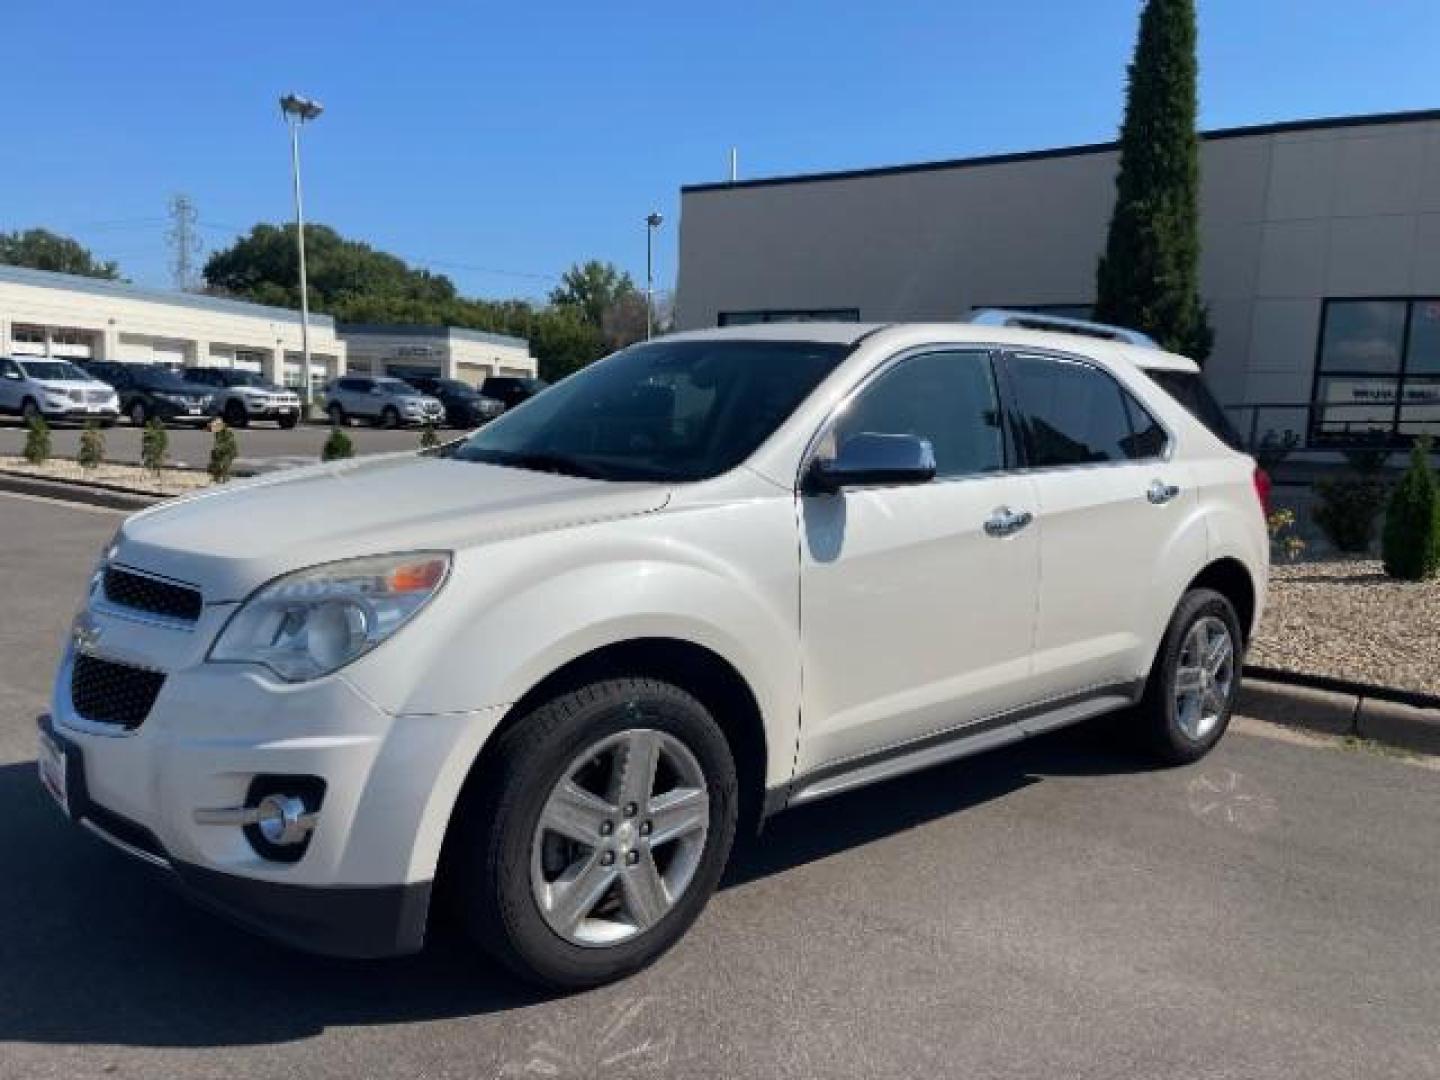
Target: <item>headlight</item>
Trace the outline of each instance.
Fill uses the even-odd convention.
[[[376,647],[409,621],[440,589],[448,575],[450,556],[443,552],[418,552],[361,558],[313,567],[279,577],[254,593],[229,620],[207,657],[211,661],[262,664],[287,681],[302,682],[333,672]]]

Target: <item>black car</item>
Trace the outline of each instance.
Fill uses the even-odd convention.
[[[160,365],[106,361],[82,361],[81,366],[88,373],[115,388],[119,398],[121,414],[128,417],[135,426],[142,426],[154,418],[168,423],[187,422],[202,424],[209,421],[213,392],[209,387],[188,381],[171,369]]]
[[[507,410],[520,404],[539,393],[550,384],[541,379],[532,377],[493,376],[485,378],[479,390],[483,395],[500,400]]]
[[[473,386],[460,380],[426,375],[405,377],[405,381],[420,391],[440,400],[445,409],[445,421],[448,426],[468,429],[478,427],[500,415],[506,406],[497,399],[483,395]]]

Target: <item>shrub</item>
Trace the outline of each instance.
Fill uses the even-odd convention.
[[[1314,488],[1318,501],[1312,510],[1312,518],[1337,550],[1348,553],[1364,553],[1369,552],[1374,535],[1376,521],[1386,501],[1388,490],[1385,484],[1377,480],[1360,477],[1343,477],[1317,481]]]
[[[439,438],[434,424],[430,423],[426,423],[421,430],[419,440],[419,449],[422,451],[434,448],[439,445]]]
[[[1388,445],[1389,434],[1384,431],[1372,431],[1360,438],[1356,445],[1347,448],[1342,452],[1353,470],[1362,476],[1371,477],[1377,476],[1383,471],[1392,451]]]
[[[338,427],[333,427],[322,449],[321,460],[326,462],[354,457],[354,449],[352,441],[347,434]]]
[[[141,440],[141,465],[157,479],[161,474],[168,454],[168,436],[161,421],[152,418],[144,427]]]
[[[1284,461],[1300,445],[1300,437],[1296,432],[1288,429],[1282,434],[1270,429],[1265,432],[1254,449],[1254,457],[1259,466],[1269,472]]]
[[[23,456],[28,463],[35,466],[43,465],[51,455],[51,437],[48,425],[42,416],[36,416],[28,422],[26,439],[23,452]]]
[[[214,435],[207,470],[213,482],[218,484],[227,482],[231,478],[234,462],[238,454],[238,444],[234,433],[223,421],[217,419],[209,427]]]
[[[1270,540],[1272,560],[1283,560],[1289,562],[1297,561],[1307,548],[1307,544],[1295,529],[1296,520],[1293,510],[1281,509],[1273,512],[1267,517],[1266,522]]]
[[[1435,575],[1440,568],[1440,491],[1428,460],[1431,444],[1429,438],[1417,439],[1411,453],[1410,465],[1391,495],[1382,536],[1382,550],[1384,569],[1388,575],[1405,580],[1422,580]]]
[[[96,468],[103,462],[105,447],[103,435],[94,421],[87,421],[80,437],[77,455],[77,461],[83,468],[90,469]]]

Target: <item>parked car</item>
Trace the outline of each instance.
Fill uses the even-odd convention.
[[[93,378],[70,362],[56,359],[21,357],[0,357],[0,413],[18,414],[27,421],[42,416],[47,420],[96,420],[103,426],[112,426],[119,414],[119,401],[113,388]]]
[[[1146,374],[1197,371],[1192,361],[1154,349],[1002,326],[805,324],[685,332],[621,350],[434,455],[388,455],[304,468],[131,516],[107,547],[62,659],[40,741],[40,775],[70,817],[159,868],[207,906],[299,948],[356,957],[419,949],[441,893],[470,939],[526,978],[559,987],[588,987],[635,971],[668,949],[698,916],[722,874],[736,833],[777,812],[1113,711],[1162,763],[1195,762],[1224,734],[1266,589],[1268,548],[1259,472]]]
[[[347,375],[335,379],[326,387],[325,410],[332,423],[343,427],[353,420],[365,420],[383,427],[392,428],[404,425],[440,424],[444,417],[444,407],[438,399],[422,393],[398,378]]]
[[[500,401],[507,410],[528,400],[547,388],[549,384],[543,379],[530,377],[491,376],[484,379],[479,390],[482,394]]]
[[[438,399],[444,408],[445,423],[452,427],[475,428],[496,418],[504,411],[503,403],[494,398],[484,396],[473,386],[460,380],[443,378],[435,376],[408,376],[405,381],[420,391]]]
[[[165,423],[191,423],[202,424],[208,421],[212,395],[208,387],[188,381],[170,368],[154,364],[101,361],[84,361],[83,366],[87,373],[114,388],[118,395],[120,412],[139,428],[155,418]]]
[[[253,420],[274,420],[283,429],[295,428],[300,416],[300,400],[296,393],[268,381],[259,373],[241,369],[213,367],[186,368],[185,376],[189,381],[207,386],[214,392],[210,411],[222,418],[229,427],[245,427]]]

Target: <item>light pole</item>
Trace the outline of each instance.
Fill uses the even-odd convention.
[[[654,233],[663,224],[663,216],[658,212],[652,212],[645,218],[647,246],[646,279],[646,304],[647,326],[646,340],[650,340],[653,335],[653,241]]]
[[[292,93],[280,97],[279,104],[290,130],[291,139],[293,187],[297,233],[301,311],[303,400],[305,416],[309,419],[313,405],[313,397],[308,319],[308,286],[305,247],[303,208],[299,152],[299,129],[302,124],[318,118],[324,110],[320,103]],[[282,381],[283,377],[283,358],[282,354]]]

